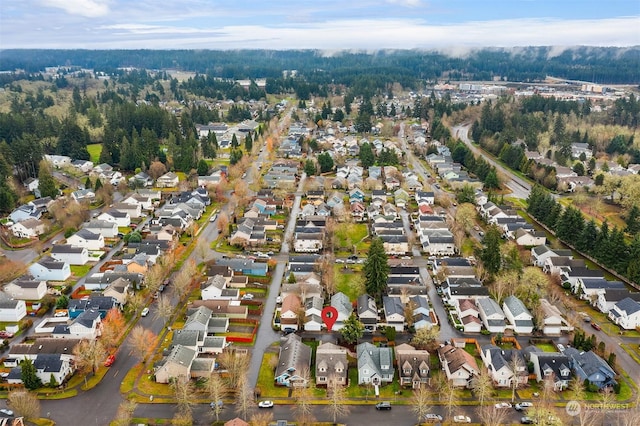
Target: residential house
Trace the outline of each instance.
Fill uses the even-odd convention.
[[[113,298],[117,303],[122,308],[127,302],[130,286],[131,288],[131,282],[124,278],[120,277],[113,281],[104,289],[103,294],[104,297]]]
[[[392,349],[388,347],[377,347],[370,343],[366,342],[357,345],[356,348],[358,371],[358,384],[361,385],[371,384],[377,386],[392,382],[395,372],[393,364],[393,358]]]
[[[386,322],[388,327],[393,327],[396,331],[400,332],[404,332],[405,321],[404,306],[402,302],[400,297],[383,296],[383,305]]]
[[[631,292],[627,288],[623,289],[606,289],[602,292],[598,293],[598,298],[596,302],[596,306],[600,311],[604,313],[609,313],[610,309],[614,307],[616,303],[628,297],[629,297],[636,301],[640,302],[640,293],[635,292]]]
[[[63,339],[86,339],[93,340],[101,335],[101,313],[97,310],[86,310],[76,317],[70,325],[63,324],[55,326],[52,333],[52,338]]]
[[[176,344],[167,356],[162,359],[155,367],[155,379],[157,383],[169,383],[174,379],[184,378],[189,379],[191,378],[191,367],[196,356],[196,351]]]
[[[527,247],[538,246],[546,243],[546,235],[543,231],[538,231],[522,228],[520,228],[515,231],[514,239],[517,245]]]
[[[109,222],[115,223],[119,227],[128,227],[131,223],[131,218],[128,213],[115,210],[112,209],[106,212],[101,213],[98,217],[99,220],[103,220]]]
[[[611,320],[613,322],[625,330],[633,330],[640,327],[640,302],[628,297],[613,305],[615,306],[609,311],[608,316]]]
[[[281,329],[290,328],[294,330],[298,330],[299,317],[302,313],[302,304],[300,298],[295,294],[289,294],[283,298],[280,316]]]
[[[575,281],[572,285],[572,289],[574,293],[579,294],[581,299],[592,301],[592,303],[596,303],[599,294],[603,293],[608,289],[626,289],[625,284],[620,281],[609,281],[603,278],[597,278],[591,279],[583,278]]]
[[[328,386],[331,382],[344,386],[348,386],[348,370],[347,349],[328,342],[320,342],[316,350],[316,356],[315,373],[317,386]]]
[[[227,288],[227,280],[221,275],[216,275],[212,277],[209,277],[205,282],[201,284],[201,298],[204,300],[239,300],[239,289],[235,288]]]
[[[545,245],[539,245],[531,249],[531,261],[534,266],[543,267],[547,258],[557,256],[571,257],[572,255],[571,250],[557,249],[552,249]]]
[[[185,323],[182,330],[184,332],[190,331],[197,332],[201,333],[203,335],[207,334],[210,322],[212,318],[213,311],[205,306],[199,306],[189,314]]]
[[[533,365],[534,372],[537,382],[542,382],[546,378],[551,377],[553,381],[553,387],[555,391],[561,391],[568,388],[572,378],[571,366],[571,362],[568,356],[559,353],[536,351],[529,352],[529,360]]]
[[[10,229],[14,236],[18,238],[36,238],[46,232],[46,227],[45,223],[33,217],[30,217],[26,219],[11,225]]]
[[[59,155],[51,155],[45,154],[44,157],[46,161],[56,168],[60,168],[61,167],[70,165],[72,160],[69,156]]]
[[[30,178],[25,181],[24,181],[23,185],[27,188],[28,191],[34,193],[38,198],[39,190],[39,179],[37,178]]]
[[[505,320],[505,315],[504,313],[496,301],[490,298],[483,298],[476,301],[480,313],[480,317],[486,329],[492,333],[503,333],[506,327]]]
[[[482,326],[482,322],[479,317],[480,313],[473,299],[461,298],[456,301],[455,305],[458,316],[463,325],[465,333],[477,333],[481,332]]]
[[[345,294],[341,292],[336,292],[331,298],[331,306],[335,308],[338,312],[337,318],[333,326],[332,330],[338,331],[344,326],[344,322],[350,317],[353,311],[353,306],[349,298]]]
[[[551,304],[548,300],[543,298],[544,299],[540,299],[540,308],[544,317],[543,322],[543,333],[546,335],[559,335],[563,332],[569,332],[573,330],[573,328],[562,315],[560,311],[556,306]]]
[[[448,380],[451,381],[453,386],[460,387],[470,387],[473,377],[479,375],[480,371],[474,357],[462,348],[457,348],[449,344],[445,344],[437,349],[439,358]]]
[[[90,223],[85,224],[83,228],[96,234],[101,234],[105,238],[116,238],[118,235],[118,226],[115,222],[111,222],[102,220],[95,219],[88,222]]]
[[[177,174],[173,172],[168,172],[158,178],[156,182],[156,186],[160,188],[172,188],[177,187],[179,182],[179,178]]]
[[[616,374],[614,370],[608,365],[606,361],[592,351],[585,352],[572,347],[567,347],[563,352],[564,355],[568,356],[574,373],[583,381],[588,380],[590,384],[595,385],[598,389],[602,389],[606,387],[615,385],[617,383],[615,379]]]
[[[42,210],[37,208],[34,204],[25,204],[20,206],[15,209],[9,214],[9,218],[12,222],[17,223],[25,220],[34,218],[39,220],[42,214]]]
[[[533,316],[520,299],[512,295],[505,298],[503,302],[503,311],[512,328],[516,333],[521,334],[525,333],[528,334],[532,332],[534,327]]]
[[[18,322],[27,315],[26,305],[24,300],[14,299],[10,299],[6,297],[0,297],[0,321],[10,323],[16,323]]]
[[[114,211],[115,210],[121,213],[128,213],[131,219],[137,219],[143,216],[142,211],[142,203],[128,203],[122,202],[120,203],[114,203],[112,207]]]
[[[75,319],[79,317],[84,313],[90,311],[98,312],[101,318],[105,318],[109,310],[117,307],[117,303],[114,298],[101,295],[92,294],[88,299],[70,299],[67,307],[70,319]]]
[[[383,243],[384,248],[386,253],[392,255],[404,255],[410,251],[408,237],[405,235],[388,235],[384,234],[379,236]]]
[[[436,316],[432,314],[428,299],[426,296],[417,295],[410,297],[409,302],[412,309],[413,321],[413,326],[416,331],[422,328],[430,328],[437,324],[437,320]]]
[[[282,338],[281,337],[278,361],[275,373],[275,384],[288,387],[306,387],[308,384],[309,374],[311,363],[311,348],[303,343],[301,337],[292,333]]]
[[[378,315],[376,303],[374,298],[366,294],[360,295],[357,300],[357,311],[358,319],[362,322],[364,326],[365,332],[373,332],[377,330]]]
[[[481,355],[484,365],[487,369],[495,387],[509,388],[514,385],[514,381],[521,385],[526,385],[528,382],[528,375],[527,364],[520,350],[515,349],[505,350],[493,345],[485,345],[482,349]]]
[[[324,303],[324,298],[317,296],[306,297],[304,304],[304,331],[321,331],[322,328],[325,327],[322,317],[322,311]]]
[[[32,358],[33,366],[35,370],[35,374],[43,384],[50,385],[58,385],[65,382],[67,378],[73,374],[74,368],[71,360],[60,354],[48,354],[42,353]],[[11,370],[6,380],[10,384],[23,384],[22,379],[22,367],[18,365]],[[7,425],[17,423],[7,423],[1,422],[4,418],[0,417],[0,424]]]
[[[5,285],[3,289],[11,298],[16,299],[34,301],[42,299],[47,293],[47,285],[45,280],[35,280],[27,276],[23,276]]]
[[[296,232],[294,239],[294,251],[299,252],[316,253],[322,250],[324,237],[322,233],[318,232]]]
[[[95,198],[96,195],[93,189],[81,189],[81,190],[77,190],[72,192],[71,196],[76,202],[80,202],[85,201],[92,202]]]
[[[64,262],[70,265],[85,265],[88,261],[88,250],[83,247],[74,247],[68,244],[57,244],[52,247],[50,256],[55,260]]]
[[[45,256],[36,262],[30,265],[28,269],[30,275],[38,280],[53,281],[65,281],[71,274],[70,268],[67,263],[55,260],[49,256]]]
[[[101,234],[97,234],[85,228],[86,229],[81,229],[74,234],[67,238],[67,244],[68,244],[74,247],[78,247],[85,248],[89,251],[99,251],[103,249],[105,245],[104,238]]]
[[[418,389],[423,386],[427,386],[429,382],[430,362],[430,354],[425,350],[419,350],[408,344],[404,343],[395,347],[396,363],[399,374],[399,382],[401,386],[410,387],[413,389]]]
[[[231,268],[234,272],[243,274],[244,275],[250,275],[265,276],[267,275],[268,267],[267,263],[263,262],[257,262],[251,259],[243,259],[237,258],[235,259],[221,259],[216,262],[217,265],[222,266],[227,266]]]
[[[145,172],[141,171],[129,179],[130,184],[131,184],[136,187],[149,187],[153,186],[154,180]]]

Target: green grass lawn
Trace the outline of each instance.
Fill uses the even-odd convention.
[[[539,348],[544,352],[557,352],[557,349],[553,344],[549,343],[536,343],[535,346]]]
[[[99,163],[99,159],[102,151],[102,144],[90,144],[86,146],[90,156],[90,160],[96,165],[100,164]]]
[[[358,296],[365,293],[364,286],[358,283],[362,281],[362,273],[355,270],[353,273],[344,273],[342,265],[336,264],[338,265],[334,265],[334,281],[336,285],[336,290],[342,292],[349,297],[350,301],[355,301]]]
[[[269,398],[288,397],[288,388],[284,387],[275,386],[274,381],[274,371],[270,366],[273,358],[277,358],[279,354],[273,353],[265,353],[263,357],[263,361],[260,368],[257,386],[260,389],[262,398],[271,397]]]
[[[350,252],[355,244],[356,250],[360,253],[364,253],[367,249],[369,244],[362,241],[368,234],[367,224],[341,223],[336,226],[335,233],[337,249],[342,249]]]
[[[82,277],[86,275],[89,271],[93,265],[87,264],[84,265],[70,265],[70,269],[73,275],[77,277]]]

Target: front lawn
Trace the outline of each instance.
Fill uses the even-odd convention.
[[[339,223],[336,227],[334,232],[337,251],[341,251],[352,252],[355,245],[357,253],[364,254],[368,249],[369,244],[363,241],[368,235],[368,231],[367,224],[361,223]]]
[[[269,398],[288,397],[289,389],[285,387],[275,386],[274,375],[274,370],[270,367],[276,362],[272,360],[278,358],[278,354],[274,353],[264,353],[263,360],[260,368],[257,386],[260,389],[262,398]]]
[[[70,265],[70,269],[72,274],[77,277],[82,277],[86,275],[90,270],[93,266],[89,264],[84,264],[86,265]]]

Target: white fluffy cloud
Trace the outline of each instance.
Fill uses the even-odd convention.
[[[92,18],[106,15],[110,12],[108,1],[104,0],[40,0],[45,7],[50,7],[62,9],[68,13],[73,15],[77,15]]]

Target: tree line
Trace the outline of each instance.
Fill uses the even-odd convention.
[[[527,212],[555,232],[557,237],[562,241],[574,247],[579,251],[592,257],[606,267],[612,269],[636,283],[640,283],[640,235],[636,232],[631,233],[632,239],[629,243],[625,237],[625,230],[615,227],[611,228],[606,220],[599,228],[593,219],[587,221],[581,211],[571,206],[564,208],[541,186],[537,185],[532,188],[528,201]],[[637,210],[631,223],[628,218],[627,231],[637,231],[638,223],[638,214]]]

